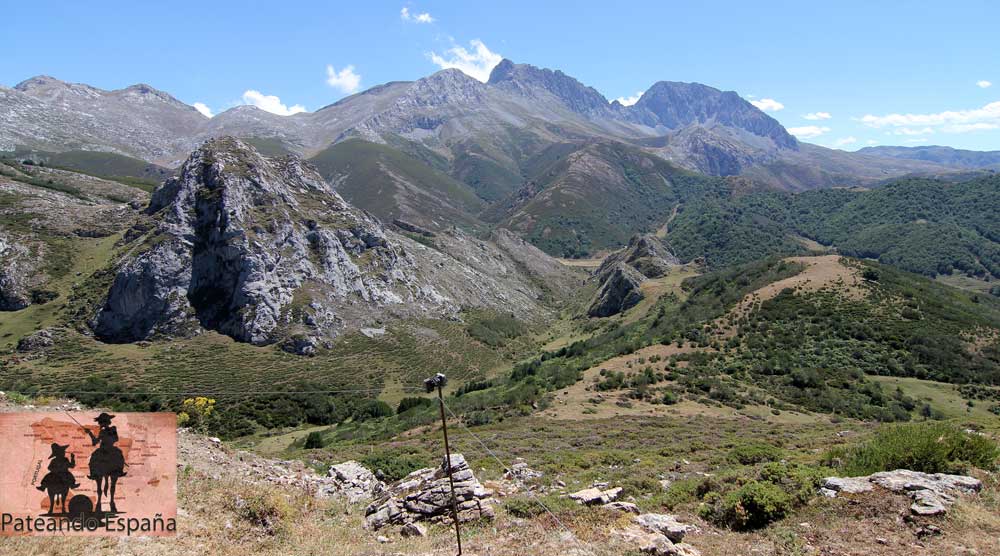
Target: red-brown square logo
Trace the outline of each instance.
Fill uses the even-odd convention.
[[[0,413],[0,536],[29,535],[56,535],[155,536],[174,535],[176,527],[176,415],[172,413],[34,412],[30,413]]]

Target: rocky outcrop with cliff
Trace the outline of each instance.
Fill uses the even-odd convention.
[[[208,141],[188,158],[179,174],[155,191],[144,218],[126,235],[129,252],[119,263],[107,298],[91,325],[98,337],[108,342],[128,342],[160,336],[188,335],[212,329],[241,341],[261,345],[278,342],[296,353],[309,353],[343,332],[389,317],[453,318],[465,306],[495,307],[528,319],[540,314],[542,293],[513,259],[495,246],[456,231],[437,236],[429,246],[387,231],[377,219],[347,204],[317,172],[296,157],[265,158],[249,145],[231,137]]]
[[[609,255],[594,272],[592,279],[600,284],[599,289],[592,299],[587,312],[590,317],[606,317],[621,313],[638,304],[645,297],[640,286],[645,280],[659,278],[668,274],[672,268],[680,264],[678,259],[662,241],[653,235],[641,234],[632,237],[626,247]]]

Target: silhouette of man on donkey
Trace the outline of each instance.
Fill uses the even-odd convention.
[[[67,495],[70,489],[80,487],[70,469],[76,466],[75,454],[71,454],[68,460],[65,455],[69,445],[60,445],[52,442],[50,460],[48,467],[48,472],[43,478],[37,489],[43,492],[47,490],[50,504],[48,514],[53,515],[55,501],[59,499],[63,514],[67,512]]]

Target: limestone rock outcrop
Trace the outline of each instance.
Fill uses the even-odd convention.
[[[347,204],[317,173],[295,157],[265,158],[248,145],[231,137],[209,141],[187,159],[178,177],[168,180],[155,192],[146,213],[153,222],[152,230],[134,239],[133,253],[120,264],[106,301],[92,325],[99,338],[112,342],[133,341],[160,335],[188,334],[199,325],[256,345],[269,344],[283,337],[298,337],[299,351],[308,351],[302,344],[313,344],[336,335],[348,321],[364,321],[379,310],[397,306],[404,309],[433,307],[446,312],[453,308],[430,284],[417,283],[414,263],[399,245],[389,240],[379,221]]]
[[[392,486],[366,509],[366,528],[376,530],[391,524],[402,525],[421,521],[436,522],[450,522],[452,518],[451,491],[446,466],[447,462],[443,461],[441,467],[422,469],[414,472]],[[482,486],[461,454],[452,454],[450,464],[454,482],[459,521],[464,522],[479,519],[492,519],[494,515],[492,493]]]
[[[386,485],[375,476],[371,471],[355,461],[347,461],[330,467],[328,474],[329,481],[325,482],[321,488],[319,494],[331,497],[342,497],[351,503],[371,500],[385,492]]]
[[[821,483],[820,493],[825,496],[835,497],[840,493],[854,494],[873,491],[876,486],[893,492],[907,494],[913,501],[911,511],[918,515],[936,515],[945,513],[954,502],[956,495],[976,493],[982,489],[982,482],[972,477],[939,473],[931,474],[908,470],[895,470],[876,473],[867,476],[846,478],[834,477],[825,478]]]
[[[639,287],[645,278],[629,266],[622,263],[616,263],[608,272],[599,289],[592,300],[588,309],[588,315],[594,317],[605,317],[612,316],[627,310],[640,302],[644,296]]]

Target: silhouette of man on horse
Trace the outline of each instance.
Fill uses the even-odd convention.
[[[90,437],[93,445],[99,445],[90,456],[88,478],[95,481],[97,486],[96,512],[101,512],[102,495],[109,495],[110,513],[117,513],[114,497],[118,479],[126,475],[124,468],[126,464],[121,450],[115,445],[119,439],[117,428],[111,425],[112,419],[116,416],[105,413],[101,413],[95,420],[101,428],[96,435],[88,429],[84,429]]]

